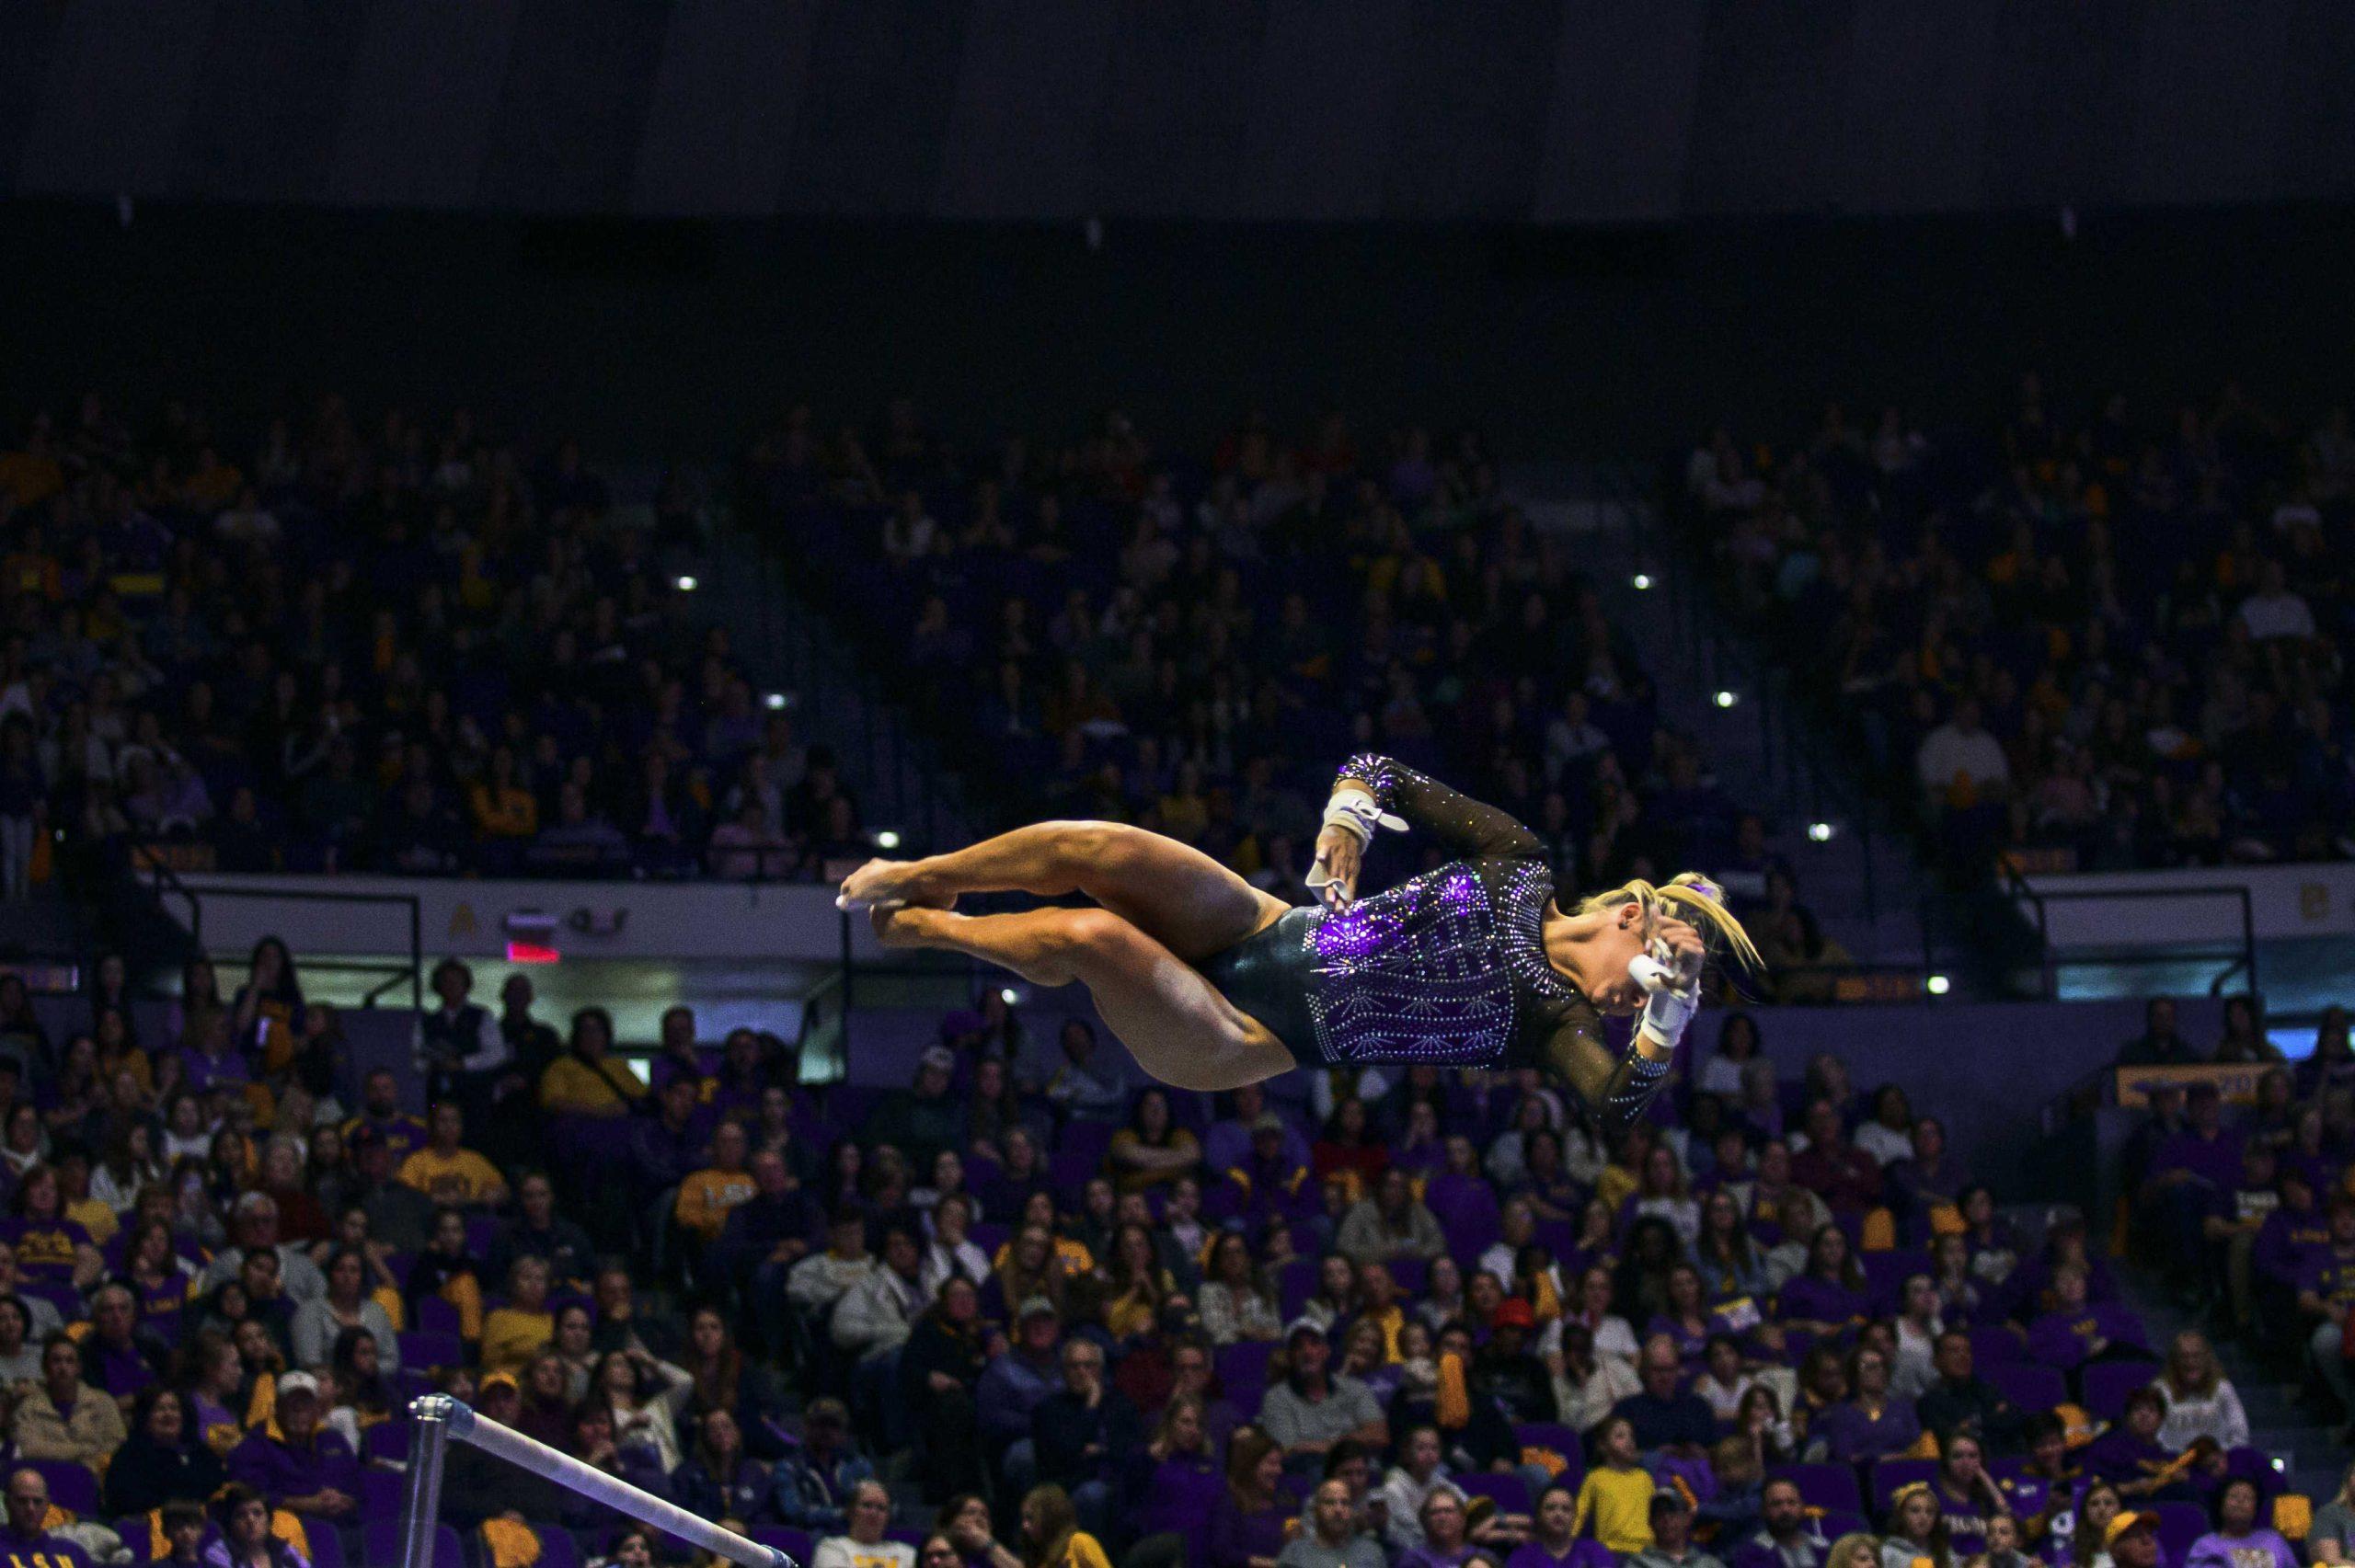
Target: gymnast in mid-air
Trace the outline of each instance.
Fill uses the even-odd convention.
[[[1293,908],[1196,849],[1143,829],[1109,822],[1059,821],[1021,828],[949,853],[908,862],[869,861],[841,884],[841,906],[865,910],[884,945],[956,950],[1012,970],[1040,987],[1085,983],[1105,1022],[1150,1075],[1178,1088],[1216,1092],[1267,1079],[1298,1066],[1417,1063],[1459,1068],[1545,1067],[1567,1079],[1607,1125],[1632,1121],[1664,1082],[1676,1045],[1696,1008],[1710,935],[1753,969],[1759,953],[1714,886],[1688,872],[1660,887],[1639,880],[1563,905],[1557,901],[1541,840],[1522,823],[1384,756],[1359,755],[1340,770],[1306,880],[1320,902]],[[1427,832],[1454,859],[1361,901],[1355,890],[1365,851],[1379,829]],[[1017,890],[1050,898],[1083,893],[1096,905],[968,916],[953,910],[959,894]],[[1603,1015],[1641,1015],[1632,1048],[1621,1055],[1603,1040]]]

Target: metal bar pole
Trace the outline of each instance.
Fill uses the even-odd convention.
[[[844,1074],[846,1080],[851,1048],[850,1038],[854,1003],[853,935],[850,913],[844,912],[840,918],[841,1012],[839,1053]]]
[[[2257,940],[2255,933],[2252,898],[2246,886],[2243,885],[2238,888],[2248,993],[2253,1000],[2260,994]]]
[[[416,1402],[411,1410],[422,1419],[427,1406],[439,1401],[449,1435],[500,1459],[544,1476],[584,1496],[746,1568],[799,1568],[788,1554],[726,1529],[569,1455],[479,1415],[465,1405],[443,1396],[428,1395]],[[408,1568],[425,1568],[412,1558]]]
[[[450,1411],[456,1403],[444,1396],[425,1396],[412,1402],[414,1425],[404,1508],[403,1568],[434,1568],[433,1553]]]

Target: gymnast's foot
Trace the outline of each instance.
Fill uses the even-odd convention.
[[[926,873],[926,861],[906,862],[871,859],[843,881],[837,898],[838,909],[891,910],[907,907],[946,910],[955,907],[956,894],[935,888]]]
[[[906,949],[929,945],[942,921],[960,919],[939,908],[918,906],[885,906],[879,904],[868,907],[869,924],[879,944],[887,948]]]

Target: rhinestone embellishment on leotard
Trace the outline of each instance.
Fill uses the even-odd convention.
[[[1543,915],[1555,892],[1551,875],[1542,864],[1522,864],[1514,865],[1502,880],[1497,893],[1499,946],[1511,971],[1540,995],[1557,1001],[1579,999],[1581,994],[1555,969],[1545,956],[1543,940]]]
[[[1310,956],[1307,1001],[1327,1059],[1420,1061],[1444,1065],[1481,1065],[1500,1059],[1511,1044],[1517,1018],[1511,977],[1497,941],[1498,912],[1474,867],[1461,862],[1439,868],[1315,922],[1303,936]]]

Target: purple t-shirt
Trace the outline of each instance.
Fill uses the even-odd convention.
[[[2211,1138],[2205,1138],[2194,1129],[2187,1128],[2164,1141],[2154,1155],[2152,1168],[2154,1174],[2177,1170],[2187,1171],[2218,1189],[2228,1191],[2238,1184],[2244,1164],[2242,1139],[2222,1128]]]
[[[1891,1400],[1876,1417],[1853,1400],[1833,1405],[1815,1419],[1812,1434],[1827,1442],[1829,1459],[1840,1463],[1901,1455],[1920,1438],[1920,1425],[1910,1402]]]
[[[2205,1535],[2192,1545],[2186,1561],[2186,1568],[2298,1568],[2298,1559],[2284,1539],[2271,1528],[2258,1528],[2240,1537],[2228,1537],[2217,1532]]]
[[[1617,1559],[1597,1540],[1581,1537],[1572,1542],[1568,1553],[1557,1557],[1534,1539],[1522,1543],[1506,1561],[1504,1568],[1614,1568]]]
[[[28,1539],[0,1528],[0,1568],[93,1568],[90,1560],[81,1548],[64,1538],[51,1534],[44,1534]]]
[[[359,1466],[348,1444],[338,1433],[317,1430],[307,1446],[299,1448],[263,1430],[252,1431],[230,1454],[226,1464],[232,1477],[259,1491],[274,1506],[284,1506],[284,1498],[308,1496],[328,1486],[353,1497],[359,1495]]]
[[[1786,1282],[1776,1296],[1777,1314],[1780,1320],[1817,1322],[1844,1325],[1861,1322],[1867,1313],[1867,1298],[1839,1284],[1809,1275],[1801,1275]]]
[[[2028,1329],[2028,1349],[2031,1358],[2064,1371],[2074,1369],[2090,1355],[2092,1342],[2098,1337],[2120,1345],[2142,1346],[2145,1342],[2140,1321],[2129,1310],[2108,1303],[2089,1303],[2077,1311],[2056,1310],[2039,1317]]]

